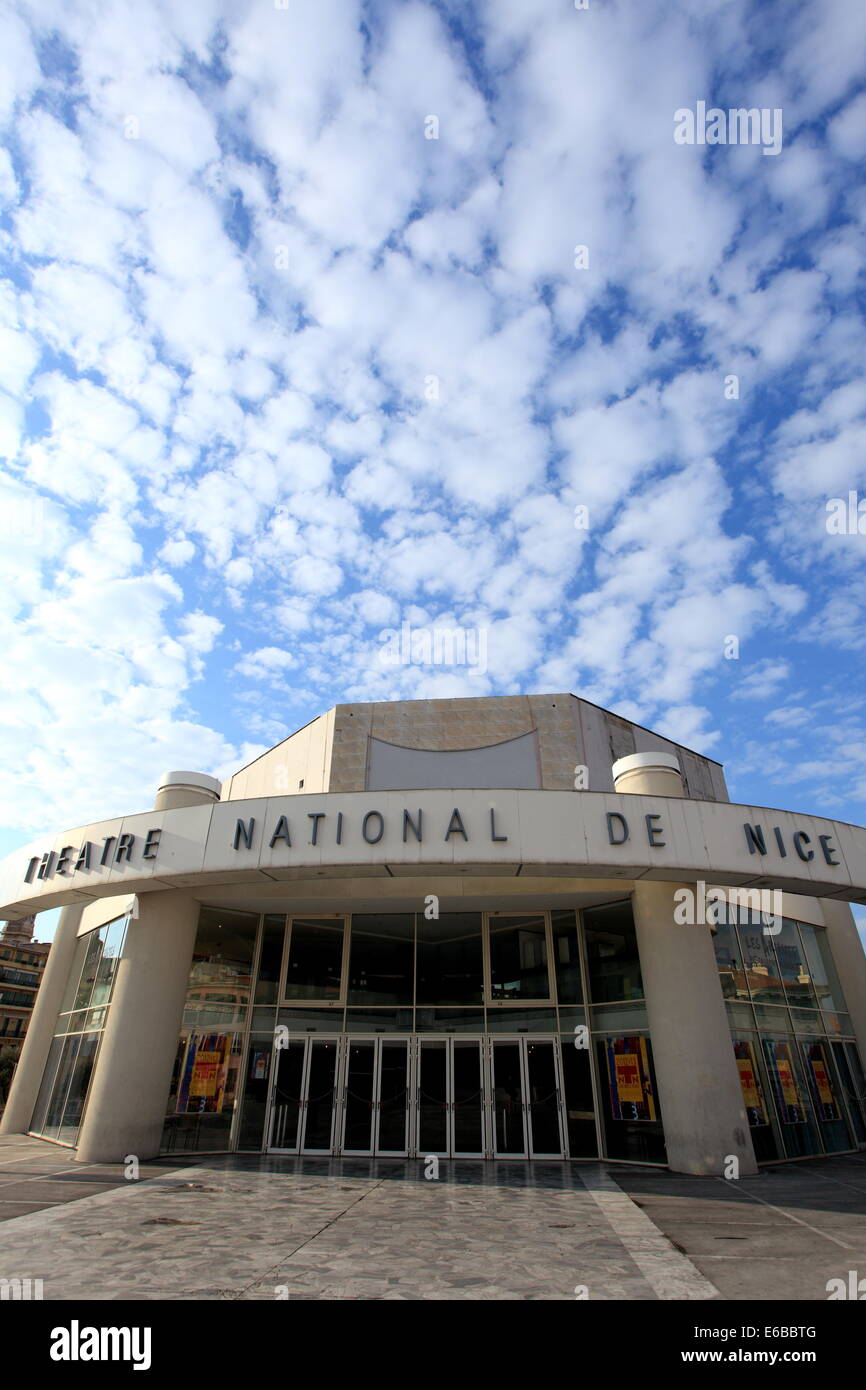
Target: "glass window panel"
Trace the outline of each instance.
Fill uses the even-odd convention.
[[[724,923],[719,925],[713,935],[713,943],[723,994],[726,1000],[749,1000],[749,995],[746,980],[746,975],[741,955],[739,941],[735,929],[732,924]]]
[[[99,929],[87,934],[87,948],[73,1004],[73,1009],[82,1009],[88,1006],[96,979],[103,949],[103,941]]]
[[[386,1008],[356,1009],[348,1008],[346,1018],[346,1032],[352,1033],[413,1032],[413,1008],[391,1009]]]
[[[36,1134],[43,1134],[49,1105],[53,1092],[57,1069],[63,1052],[65,1039],[61,1036],[54,1038],[51,1045],[45,1067],[30,1126],[31,1131]]]
[[[176,1109],[177,1096],[181,1078],[183,1074],[184,1064],[189,1038],[187,1032],[182,1032],[179,1038],[174,1060],[166,1111],[167,1115],[172,1115]]]
[[[497,1009],[495,1006],[487,1009],[487,1031],[491,1033],[556,1033],[558,1029],[556,1009],[534,1008],[527,1009],[505,1008]]]
[[[304,1122],[303,1145],[304,1152],[312,1150],[321,1152],[330,1150],[332,1142],[336,1080],[337,1043],[325,1040],[316,1040],[310,1044]]]
[[[597,1003],[643,998],[643,991],[637,942],[630,902],[621,902],[583,910],[582,914],[589,978],[590,998]]]
[[[267,1032],[251,1034],[249,1045],[243,1094],[241,1102],[241,1118],[238,1135],[238,1149],[243,1150],[261,1150],[263,1144],[273,1043],[273,1035]]]
[[[821,1147],[811,1110],[801,1058],[793,1038],[776,1038],[762,1037],[761,1041],[769,1080],[786,1155],[790,1158],[802,1157],[821,1152]]]
[[[336,1006],[333,1010],[321,1009],[281,1008],[277,1015],[277,1023],[286,1026],[290,1033],[323,1032],[335,1033],[341,1031],[344,1012],[342,1006]]]
[[[204,1031],[211,1031],[217,1029],[243,1027],[246,1019],[247,1009],[234,1003],[215,1003],[207,1002],[212,996],[201,990],[201,1002],[189,1003],[185,1007],[182,1020],[182,1027]],[[214,991],[218,999],[220,991]]]
[[[193,1032],[190,1037],[178,1088],[175,1109],[179,1113],[221,1113],[233,1109],[236,1089],[241,1039],[237,1033],[207,1033]]]
[[[62,1119],[57,1136],[60,1143],[75,1144],[77,1139],[100,1039],[100,1033],[86,1033],[81,1036],[80,1044],[72,1069]]]
[[[187,1006],[221,1004],[230,1006],[223,1016],[226,1021],[243,1016],[240,1012],[250,1001],[252,963],[258,923],[258,914],[227,909],[203,907],[200,913],[187,994]],[[203,1018],[202,1026],[209,1026]]]
[[[484,1145],[483,1126],[483,1071],[480,1044],[469,1040],[455,1040],[452,1049],[453,1081],[452,1099],[454,1140],[455,1154],[482,1154]]]
[[[448,1143],[448,1046],[444,1040],[426,1040],[420,1045],[418,1067],[418,1139],[419,1151],[423,1154],[447,1153]]]
[[[834,1011],[846,1011],[846,1003],[830,951],[825,931],[809,924],[798,923],[803,947],[806,968],[810,974],[820,1007]]]
[[[109,1004],[118,963],[121,956],[128,919],[124,916],[100,929],[98,934],[101,939],[101,952],[97,965],[93,989],[89,1002],[91,1007]]]
[[[518,917],[490,917],[489,922],[491,977],[491,997],[495,1000],[511,1000],[546,999],[550,997],[545,920],[541,913]]]
[[[804,950],[796,922],[786,918],[781,922],[781,929],[772,937],[787,1002],[800,1007],[817,1009],[818,1003],[809,969],[807,968]]]
[[[418,913],[417,1002],[431,1005],[481,1004],[483,997],[482,918],[480,913],[442,913],[438,919],[428,919]]]
[[[828,1034],[841,1035],[850,1035],[853,1031],[849,1014],[832,1012],[822,1011],[822,1018],[825,1030]]]
[[[753,1000],[762,1003],[786,1003],[786,998],[778,963],[770,936],[758,925],[744,925],[742,920],[737,930],[746,978]]]
[[[825,1150],[830,1153],[850,1150],[854,1145],[848,1126],[845,1110],[841,1097],[841,1092],[831,1060],[829,1043],[825,1040],[813,1040],[800,1043],[814,1112]]]
[[[375,1114],[375,1062],[376,1046],[374,1042],[358,1040],[350,1043],[347,1050],[347,1063],[345,1092],[344,1149],[364,1153],[372,1152]]]
[[[272,1064],[275,1070],[268,1145],[276,1149],[296,1150],[299,1146],[303,1121],[305,1061],[307,1054],[306,1040],[287,1040],[274,1051]]]
[[[277,1018],[277,1009],[272,1007],[252,1008],[251,1015],[251,1030],[255,1033],[266,1033],[273,1036]]]
[[[411,1005],[413,1001],[414,969],[414,914],[353,914],[351,923],[348,1003],[353,1004]]]
[[[775,1128],[776,1115],[768,1095],[761,1064],[758,1042],[755,1033],[745,1037],[741,1036],[733,1038],[734,1052],[756,1160],[760,1162],[774,1161],[782,1156],[781,1144]]]
[[[849,1113],[859,1144],[866,1143],[866,1087],[863,1083],[862,1068],[860,1072],[861,1083],[858,1085],[856,1069],[852,1064],[850,1049],[853,1045],[834,1041],[831,1045],[839,1079],[847,1101]]]
[[[485,1010],[480,1008],[449,1009],[415,1008],[415,1028],[417,1032],[438,1032],[479,1034],[485,1032]]]
[[[344,919],[323,919],[294,917],[289,924],[289,944],[284,996],[287,1000],[294,999],[338,1000],[340,996],[344,933]]]
[[[752,1006],[726,1001],[726,1010],[730,1027],[740,1029],[750,1033],[754,1026],[754,1018]]]
[[[589,1049],[574,1047],[575,1038],[571,1036],[562,1036],[561,1043],[565,1112],[570,1154],[571,1158],[594,1158],[598,1155]]]
[[[791,1008],[790,1012],[792,1023],[795,1033],[802,1035],[808,1035],[823,1036],[825,1029],[823,1015],[817,1010]]]
[[[788,1009],[770,1005],[754,1005],[755,1021],[758,1029],[764,1033],[788,1034],[791,1028]]]
[[[242,1039],[238,1033],[207,1033],[191,1031],[188,1035],[181,1035],[172,1078],[169,1106],[161,1146],[163,1152],[220,1150],[228,1148],[236,1098]]]
[[[84,1031],[88,1012],[89,1011],[81,1009],[66,1015],[63,1021],[63,1027],[58,1027],[58,1032],[63,1032],[70,1033]]]
[[[532,1152],[537,1155],[563,1155],[560,1125],[560,1099],[554,1043],[549,1041],[528,1040],[525,1048],[527,1117]]]
[[[408,1044],[404,1041],[389,1040],[382,1043],[380,1051],[379,1103],[377,1148],[380,1153],[405,1153],[407,1148],[409,1068]]]
[[[662,1125],[657,1101],[650,1040],[644,1036],[626,1035],[600,1039],[596,1042],[606,1158],[663,1163],[666,1159]]]
[[[648,1027],[646,1007],[642,1000],[631,1004],[625,1003],[607,1005],[603,1007],[595,1006],[590,1009],[591,1031],[597,1032],[637,1030]]]
[[[255,1002],[261,1004],[273,1004],[277,1001],[285,935],[286,919],[284,915],[266,914],[263,921],[261,953],[255,992]]]
[[[60,1012],[65,1013],[69,1012],[74,1006],[82,969],[89,949],[92,931],[78,937],[75,950],[66,985]]]
[[[560,1008],[558,1012],[559,1016],[559,1031],[564,1034],[570,1032],[573,1038],[575,1027],[582,1025],[587,1025],[587,1010],[581,1006],[571,1008]]]
[[[518,1042],[496,1041],[492,1047],[492,1068],[494,1151],[498,1156],[517,1155],[523,1157],[526,1153],[526,1100],[521,1062],[521,1049]]]
[[[59,1136],[68,1089],[74,1071],[82,1034],[64,1037],[59,1063],[51,1093],[46,1115],[41,1132],[45,1137],[57,1140]]]
[[[554,959],[558,1000],[560,1004],[580,1004],[583,999],[577,924],[574,909],[551,911]]]

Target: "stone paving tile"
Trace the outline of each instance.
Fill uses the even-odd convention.
[[[47,1301],[86,1296],[110,1301],[121,1298],[275,1299],[275,1287],[286,1284],[293,1299],[573,1299],[575,1284],[589,1284],[595,1297],[656,1297],[587,1193],[485,1186],[477,1188],[367,1179],[296,1178],[275,1173],[217,1172],[204,1167],[175,1173],[14,1219],[0,1228],[0,1268],[42,1270]]]
[[[174,1299],[279,1301],[274,1290],[285,1285],[291,1300],[573,1300],[576,1286],[586,1285],[591,1300],[681,1298],[826,1298],[826,1280],[866,1264],[866,1193],[859,1190],[866,1166],[841,1162],[777,1171],[738,1183],[595,1165],[442,1164],[439,1181],[425,1181],[418,1163],[370,1160],[279,1160],[240,1156],[146,1165],[140,1183],[123,1182],[120,1167],[80,1165],[73,1183],[66,1158],[45,1163],[55,1150],[32,1140],[0,1150],[0,1243],[0,1276],[43,1277],[46,1299]],[[27,1193],[20,1205],[3,1198],[20,1187]],[[62,1205],[44,1206],[52,1192],[63,1194]],[[17,1169],[38,1175],[22,1181]]]

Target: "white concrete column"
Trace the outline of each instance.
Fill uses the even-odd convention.
[[[199,903],[184,892],[156,891],[138,897],[138,917],[131,919],[118,968],[106,1027],[92,1079],[76,1155],[79,1162],[121,1162],[129,1154],[145,1160],[158,1155],[173,1063],[176,1053],[198,921]]]
[[[851,908],[847,902],[823,899],[821,905],[827,936],[827,943],[840,981],[860,1053],[866,1068],[866,958]]]
[[[694,886],[646,880],[635,883],[632,900],[653,1056],[669,1166],[675,1172],[723,1175],[732,1155],[738,1160],[740,1176],[757,1172],[757,1168],[708,924],[678,924],[674,917],[676,889]],[[616,791],[665,797],[683,797],[682,781],[676,757],[665,753],[641,753],[618,761],[612,769]]]
[[[54,1034],[77,942],[77,931],[85,904],[76,904],[62,908],[35,1002],[34,1007],[0,1125],[0,1134],[26,1133],[29,1128]]]

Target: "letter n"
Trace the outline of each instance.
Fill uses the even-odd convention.
[[[757,850],[761,855],[766,855],[767,851],[763,829],[758,825],[753,826],[748,823],[744,823],[744,828],[746,839],[750,854],[754,854]]]
[[[237,851],[241,839],[243,838],[246,849],[252,848],[253,835],[255,823],[255,819],[251,817],[247,825],[240,819],[237,819],[233,847]]]

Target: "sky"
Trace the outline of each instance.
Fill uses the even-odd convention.
[[[31,1],[0,16],[0,760],[0,854],[49,831],[151,806],[160,773],[179,767],[225,776],[336,702],[571,691],[724,763],[731,798],[863,823],[866,776],[864,689],[866,490],[865,316],[866,7],[839,0],[810,4],[698,0],[477,0],[473,4],[335,0]],[[764,111],[781,143],[682,143],[675,132],[699,105]],[[436,665],[384,660],[388,636],[404,626],[468,633],[485,659]],[[831,525],[834,498],[846,504],[846,525]]]

